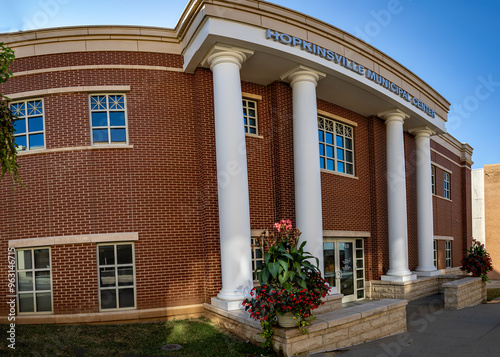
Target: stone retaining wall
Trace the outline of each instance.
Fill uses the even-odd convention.
[[[385,299],[335,311],[321,314],[307,327],[308,333],[303,335],[298,328],[274,328],[273,347],[285,356],[290,356],[298,354],[333,350],[404,332],[406,331],[406,310],[407,300]],[[251,319],[246,311],[225,311],[205,303],[206,316],[226,329],[234,333],[238,336],[254,343],[259,343],[264,340],[257,334],[261,332],[260,323]]]
[[[439,287],[438,276],[430,277],[420,278],[416,280],[403,282],[381,281],[377,280],[368,282],[366,284],[367,298],[370,299],[375,300],[387,298],[398,299],[404,299],[410,301],[416,300],[424,297],[433,295],[438,293]]]
[[[482,281],[482,279],[478,277],[469,277],[443,284],[444,292],[445,309],[460,309],[469,306],[477,305],[486,300],[486,283]]]

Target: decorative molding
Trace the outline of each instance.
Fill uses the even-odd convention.
[[[127,233],[119,233],[97,234],[82,235],[62,236],[35,238],[9,240],[9,247],[18,248],[59,245],[72,244],[98,243],[128,241],[135,241],[139,240],[139,234],[136,232],[129,232]]]
[[[38,149],[34,150],[22,151],[18,152],[18,156],[26,156],[39,154],[43,154],[59,152],[82,151],[90,150],[113,149],[133,149],[135,145],[119,144],[109,144],[105,145],[83,146],[73,147],[69,147],[49,149]]]
[[[183,72],[183,68],[169,67],[158,66],[138,65],[120,65],[115,64],[111,65],[91,65],[69,66],[61,67],[47,68],[17,72],[13,73],[13,77],[18,77],[22,76],[40,74],[65,71],[82,70],[107,69],[124,69],[147,70],[165,71],[178,72]]]
[[[317,111],[318,115],[326,117],[331,119],[336,120],[345,124],[352,125],[350,126],[356,127],[359,125],[355,122],[350,120],[328,112],[321,110],[318,109]]]
[[[13,100],[34,97],[42,97],[47,95],[62,94],[84,92],[125,92],[130,91],[130,85],[121,85],[117,86],[88,86],[68,87],[54,88],[38,90],[6,94],[7,97]]]
[[[442,170],[451,174],[453,174],[453,171],[451,169],[445,168],[445,167],[438,164],[432,161],[431,164],[431,165],[441,169]]]
[[[242,97],[246,99],[249,99],[261,101],[262,100],[262,96],[260,95],[244,92],[242,92]]]
[[[455,165],[460,167],[461,165],[452,160],[448,157],[436,150],[432,148],[431,147],[431,152],[433,152],[437,154],[446,159]],[[446,170],[449,171],[449,169]]]
[[[371,233],[367,231],[350,231],[328,230],[323,230],[323,237],[329,237],[350,238],[367,238],[371,237]]]

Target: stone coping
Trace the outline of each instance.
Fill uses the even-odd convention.
[[[382,313],[408,305],[407,300],[395,299],[382,299],[384,300],[371,301],[364,304],[346,308],[339,310],[316,315],[316,319],[305,329],[310,333],[322,330],[351,322],[355,322],[373,315]],[[206,303],[204,305],[206,310],[252,327],[261,330],[261,325],[259,321],[253,319],[247,311],[239,310],[226,311]],[[298,328],[292,328],[288,329],[282,328],[275,328],[275,335],[287,339],[300,336],[308,336],[302,334]]]
[[[448,282],[444,284],[443,283],[443,288],[447,288],[456,289],[462,288],[466,286],[474,283],[478,281],[482,281],[483,280],[479,277],[466,277],[464,278]]]

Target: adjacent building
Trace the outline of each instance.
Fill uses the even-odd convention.
[[[256,0],[190,0],[175,29],[126,26],[100,26],[47,29],[0,35],[0,41],[13,48],[17,58],[11,69],[15,76],[0,87],[0,91],[12,99],[21,176],[26,189],[16,188],[7,178],[0,182],[3,208],[0,214],[0,249],[16,251],[16,292],[0,294],[0,309],[6,310],[8,295],[17,295],[18,322],[93,322],[177,316],[203,312],[203,303],[211,302],[227,310],[237,308],[253,285],[253,271],[262,263],[262,253],[253,239],[279,219],[290,219],[301,231],[307,249],[320,259],[320,268],[336,292],[344,294],[344,301],[366,298],[365,283],[372,280],[413,281],[419,276],[434,276],[459,265],[471,238],[471,147],[447,134],[445,124],[450,103],[415,74],[374,47],[332,25],[276,5]]]

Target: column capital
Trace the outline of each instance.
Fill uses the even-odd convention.
[[[383,119],[387,122],[392,121],[397,121],[404,122],[404,120],[409,118],[410,116],[404,112],[399,109],[395,108],[393,109],[382,112],[378,113],[377,112],[377,116]]]
[[[212,71],[214,66],[220,63],[233,63],[237,65],[241,70],[241,65],[250,57],[254,54],[254,51],[242,48],[232,46],[220,45],[214,45],[207,54],[201,62],[202,66],[209,66]]]
[[[295,83],[302,81],[307,81],[311,82],[316,86],[319,80],[327,76],[326,74],[305,66],[301,65],[295,67],[283,75],[279,78],[284,81],[290,81],[290,85],[293,87]]]
[[[411,129],[409,132],[416,137],[426,137],[431,138],[429,137],[436,134],[436,132],[426,126],[423,127],[419,127],[414,129]]]

